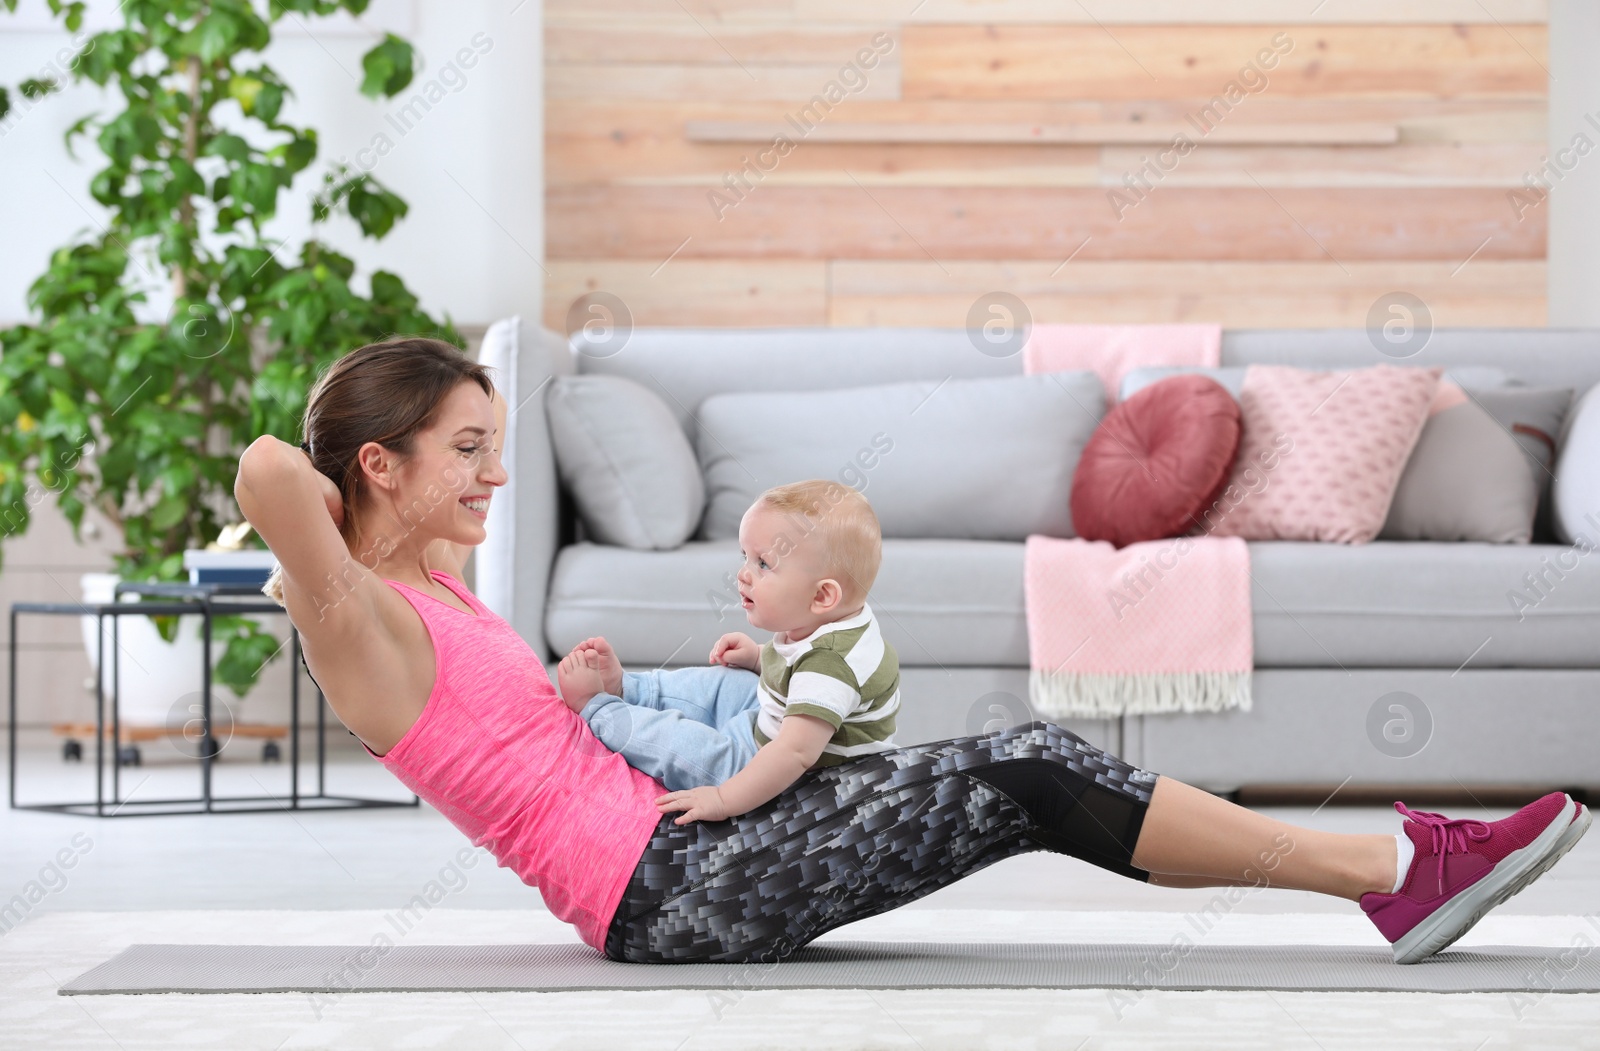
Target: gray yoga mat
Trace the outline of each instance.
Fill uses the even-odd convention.
[[[1479,992],[1600,992],[1600,954],[1532,946],[1488,946],[1448,950],[1416,965],[1397,965],[1387,948],[1332,946],[1015,943],[897,943],[860,941],[808,946],[781,963],[645,965],[612,962],[581,945],[390,945],[381,953],[371,946],[136,944],[60,987],[60,994],[276,992],[337,993],[360,991],[566,991],[616,989],[931,988],[1059,988]]]

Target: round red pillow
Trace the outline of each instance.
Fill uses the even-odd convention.
[[[1086,445],[1074,473],[1069,505],[1076,535],[1091,540],[1108,540],[1119,548],[1136,542],[1183,535],[1204,521],[1202,516],[1221,495],[1228,482],[1241,437],[1241,414],[1237,402],[1221,384],[1203,375],[1185,374],[1163,379],[1140,390],[1107,413]]]

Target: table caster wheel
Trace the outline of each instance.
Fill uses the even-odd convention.
[[[139,748],[135,745],[123,745],[118,752],[117,761],[120,766],[142,766],[142,756]]]
[[[282,757],[279,745],[274,741],[269,740],[264,743],[262,750],[262,762],[280,762]]]
[[[82,745],[79,741],[69,738],[63,742],[62,755],[64,761],[82,761],[83,755]]]

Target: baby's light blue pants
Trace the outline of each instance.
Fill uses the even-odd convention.
[[[757,674],[744,669],[717,665],[623,674],[622,698],[606,693],[597,694],[580,713],[600,742],[624,756],[631,766],[657,779],[671,792],[722,783],[743,768],[757,752],[752,726],[759,706]]]

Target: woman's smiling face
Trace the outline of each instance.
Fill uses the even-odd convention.
[[[371,493],[378,507],[387,506],[385,528],[372,531],[376,536],[399,527],[415,535],[406,539],[406,546],[442,539],[465,545],[478,545],[486,538],[485,521],[493,489],[506,483],[508,476],[501,461],[495,417],[489,396],[473,381],[458,384],[440,404],[432,425],[415,433],[410,459],[396,470],[388,487],[371,478]],[[376,467],[388,452],[374,442],[362,449],[362,465]]]

